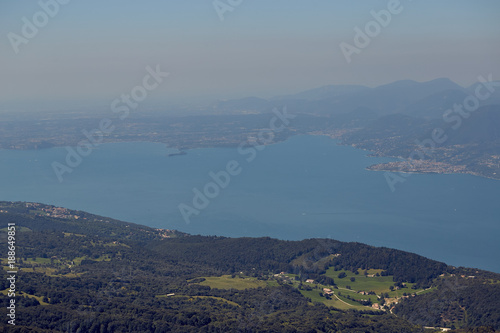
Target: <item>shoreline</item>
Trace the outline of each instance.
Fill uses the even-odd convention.
[[[376,169],[370,167],[374,166],[378,164],[374,164],[365,168],[365,170],[372,171],[381,171],[398,173],[411,174],[430,174],[451,175],[470,175],[488,179],[500,181],[500,177],[496,178],[484,175],[470,171],[466,172],[449,172],[427,171],[417,171],[393,170],[388,168],[384,168]]]
[[[353,130],[349,130],[340,130],[336,134],[318,132],[296,133],[289,136],[287,138],[264,145],[265,146],[272,145],[284,142],[293,137],[302,135],[315,136],[326,136],[335,141],[337,145],[344,146],[348,146],[368,152],[367,157],[373,157],[398,159],[401,161],[373,164],[366,167],[365,170],[374,171],[381,171],[402,173],[409,174],[466,174],[494,180],[500,180],[500,174],[497,178],[468,170],[466,165],[462,165],[464,172],[428,171],[420,169],[410,171],[399,168],[383,166],[388,163],[408,163],[408,160],[401,156],[391,156],[379,153],[372,150],[359,147],[351,144],[343,143],[341,139],[343,134]],[[112,140],[100,143],[94,149],[103,144],[130,143],[153,143],[166,145],[166,149],[176,149],[180,152],[171,153],[167,153],[167,157],[186,156],[190,150],[201,149],[228,148],[235,149],[238,145],[205,145],[190,145],[184,146],[180,145],[177,147],[171,146],[167,143],[159,141],[143,140],[145,141],[131,140]],[[58,148],[63,148],[70,145],[54,145],[56,146],[37,148],[0,148],[0,151],[5,150],[34,151]],[[460,166],[447,164],[446,167],[458,167]]]
[[[294,238],[270,236],[268,235],[247,236],[243,235],[239,236],[232,236],[219,234],[203,233],[192,233],[173,228],[168,228],[152,226],[139,221],[125,220],[106,214],[102,214],[79,208],[69,208],[58,204],[41,202],[17,200],[13,201],[0,199],[0,214],[11,214],[5,205],[26,205],[27,208],[31,208],[32,214],[35,216],[72,220],[78,223],[84,223],[89,221],[89,219],[97,219],[102,222],[105,221],[115,223],[120,223],[132,225],[136,227],[144,227],[153,229],[161,233],[167,233],[177,235],[173,237],[184,236],[199,236],[208,237],[212,236],[232,239],[245,238],[257,239],[266,238],[282,241],[300,242],[306,240],[318,240],[327,239],[347,243],[358,242],[353,238],[333,238],[329,236],[325,237],[318,236],[312,237],[300,237]],[[468,264],[464,264],[452,263],[453,260],[428,256],[417,250],[411,249],[406,249],[402,247],[393,245],[376,244],[375,242],[363,241],[360,243],[362,244],[378,248],[387,248],[399,251],[411,253],[453,267],[466,267],[500,274],[500,271],[490,268],[482,268]],[[40,208],[48,215],[36,213],[34,208]],[[60,214],[69,216],[57,216]]]
[[[420,169],[412,170],[406,170],[395,168],[387,167],[384,162],[380,164],[373,164],[365,168],[365,170],[374,171],[381,171],[398,173],[411,174],[432,174],[451,175],[455,174],[457,175],[461,174],[466,175],[470,175],[488,179],[500,181],[500,176],[497,178],[485,175],[466,169],[462,172],[455,172],[451,171],[449,172],[445,171],[433,170],[424,170]],[[406,161],[394,162],[392,163],[406,163],[409,161],[405,160]]]

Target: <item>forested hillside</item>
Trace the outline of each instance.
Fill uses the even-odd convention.
[[[346,243],[328,239],[311,239],[300,241],[283,241],[267,238],[236,238],[193,236],[170,230],[155,229],[76,211],[39,204],[0,202],[1,246],[7,250],[7,223],[15,223],[16,313],[15,326],[8,324],[7,306],[10,302],[7,257],[2,255],[2,270],[0,279],[1,327],[9,327],[9,332],[135,332],[219,332],[224,331],[263,332],[424,332],[423,326],[449,327],[490,331],[500,328],[500,275],[483,271],[452,267],[411,253],[357,243]]]

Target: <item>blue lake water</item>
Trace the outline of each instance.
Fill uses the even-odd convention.
[[[159,228],[176,229],[194,234],[234,236],[265,236],[295,240],[314,237],[332,238],[344,241],[354,241],[406,250],[454,265],[476,267],[500,272],[500,181],[466,175],[410,175],[405,183],[396,184],[396,192],[391,192],[383,173],[364,170],[368,165],[390,160],[365,156],[368,152],[337,144],[335,140],[320,136],[298,136],[281,143],[264,147],[250,163],[235,149],[195,149],[182,156],[168,157],[166,145],[151,143],[118,143],[101,145],[88,156],[60,183],[51,166],[52,161],[65,162],[66,150],[62,148],[33,151],[0,151],[0,200],[40,202],[80,210]],[[202,190],[211,180],[209,173],[224,170],[230,160],[238,161],[241,173],[230,178],[230,183],[210,200],[208,207],[191,216],[189,224],[184,221],[178,207],[182,203],[193,206],[193,187]]]

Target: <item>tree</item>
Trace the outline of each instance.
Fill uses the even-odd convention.
[[[351,282],[355,282],[355,277],[351,277],[350,280]]]

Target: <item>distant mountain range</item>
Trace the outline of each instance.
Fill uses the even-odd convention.
[[[487,87],[479,82],[468,87],[462,87],[446,78],[441,78],[426,82],[403,80],[372,88],[356,85],[331,85],[266,100],[258,98],[247,98],[236,100],[220,101],[211,108],[218,113],[266,113],[278,105],[286,106],[289,112],[303,115],[296,120],[294,125],[301,131],[327,135],[342,139],[343,143],[370,150],[379,156],[401,157],[407,160],[417,155],[423,160],[410,166],[404,162],[395,162],[369,167],[374,170],[402,171],[407,172],[467,173],[500,179],[500,81],[489,82]],[[433,136],[435,131],[443,134],[436,140]],[[433,145],[426,148],[418,143],[426,142]],[[317,121],[313,121],[305,115],[316,117]],[[425,155],[420,154],[424,149]]]
[[[418,82],[410,80],[402,80],[372,88],[359,85],[329,85],[293,94],[272,98],[268,100],[256,97],[219,101],[211,106],[209,110],[221,113],[228,112],[232,113],[245,111],[250,112],[262,112],[270,110],[278,104],[288,106],[291,112],[306,113],[326,116],[350,112],[361,108],[371,110],[380,115],[385,115],[397,113],[402,113],[416,117],[429,118],[442,118],[444,111],[457,103],[463,103],[466,96],[473,95],[477,84],[464,88],[446,78],[441,78],[425,82]],[[500,103],[500,82],[496,81],[492,83],[496,89],[488,98],[481,102],[480,106]]]
[[[256,97],[219,101],[198,109],[196,116],[171,116],[156,112],[146,112],[136,113],[124,121],[115,121],[113,134],[103,134],[103,142],[147,141],[164,143],[173,148],[182,149],[213,147],[237,147],[250,137],[255,138],[259,131],[269,126],[270,113],[273,109],[286,107],[288,113],[297,115],[285,130],[275,134],[273,142],[282,141],[293,135],[300,134],[327,135],[349,145],[370,150],[377,156],[401,157],[404,161],[371,166],[370,169],[403,172],[466,173],[500,179],[500,81],[489,82],[487,86],[477,83],[469,87],[462,87],[448,79],[442,78],[426,82],[403,80],[373,88],[357,85],[329,85],[293,94],[267,99]],[[94,128],[102,119],[98,116],[77,116],[66,113],[63,118],[0,121],[0,149],[39,149],[69,145],[74,146],[84,138],[82,131]],[[410,159],[414,160],[416,155],[419,162],[406,163]],[[423,141],[428,147],[421,146]]]

